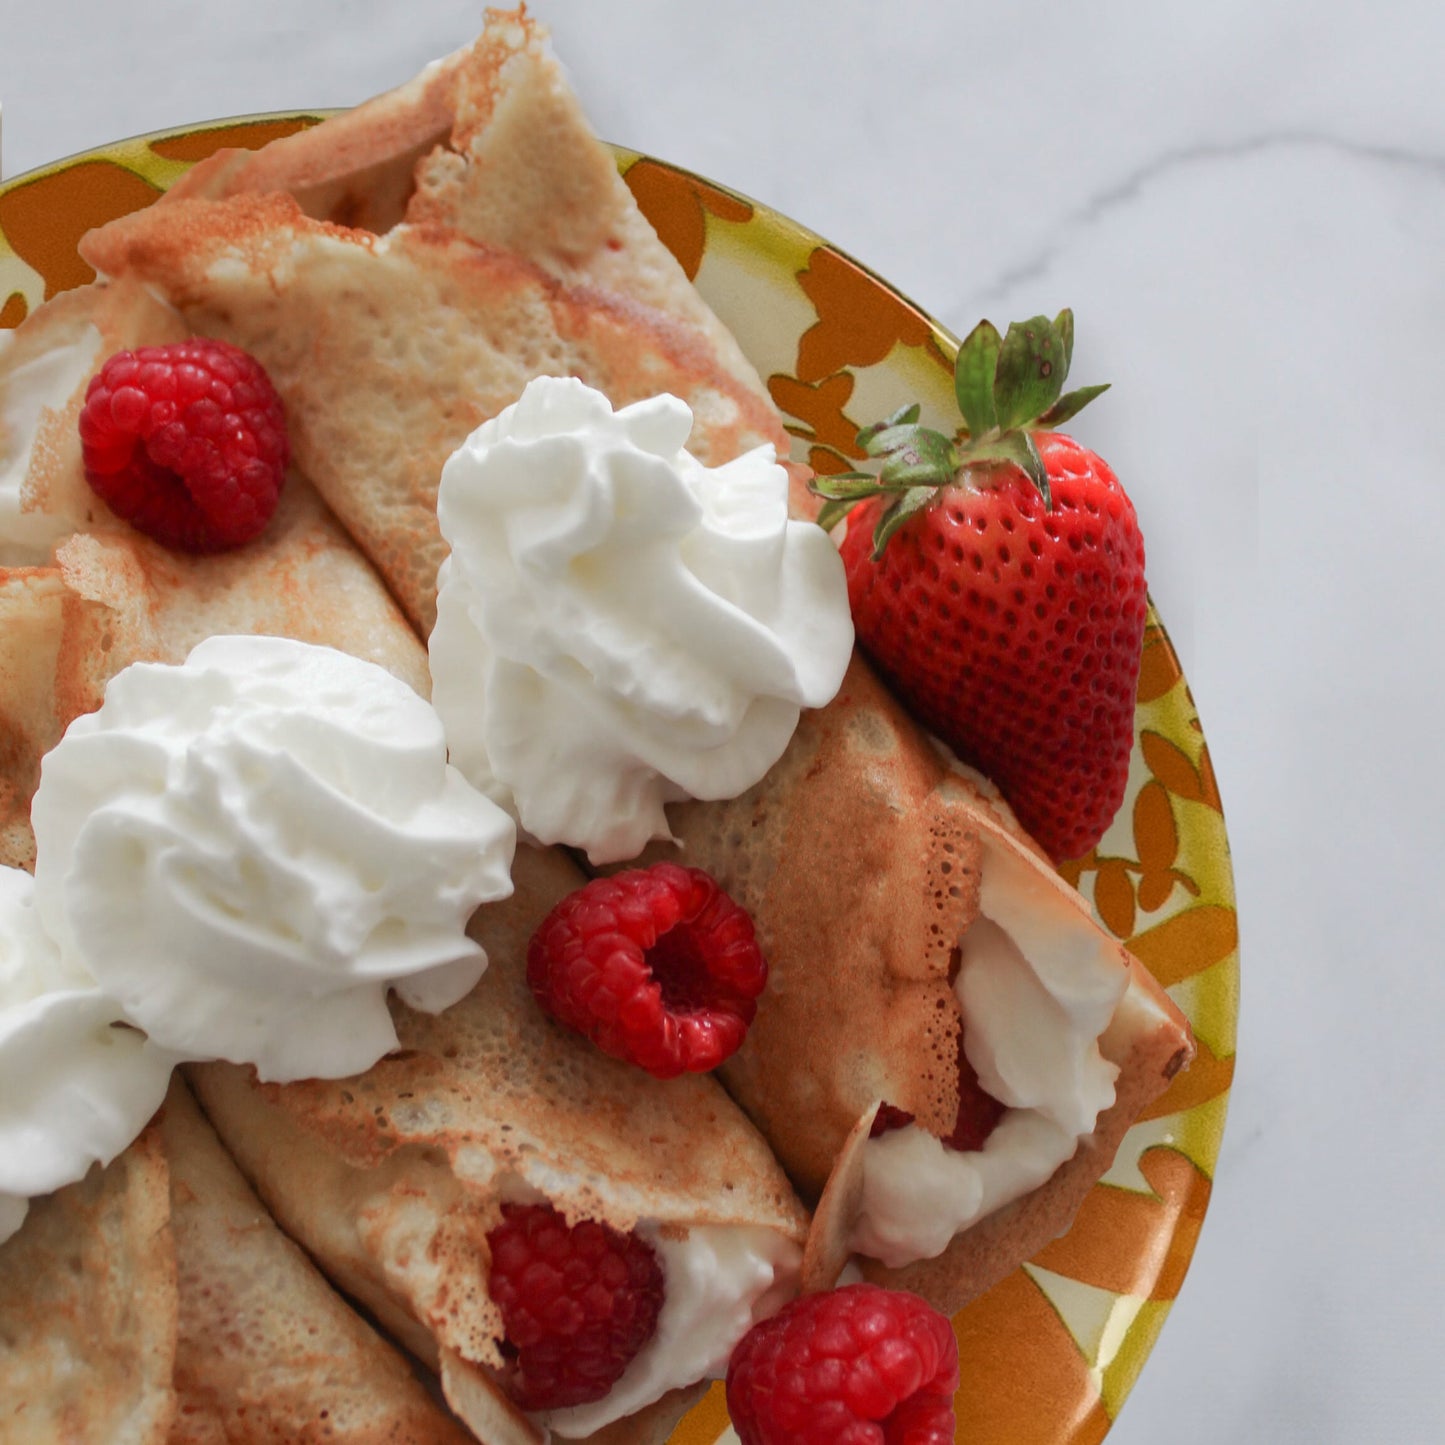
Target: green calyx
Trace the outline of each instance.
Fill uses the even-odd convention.
[[[936,499],[942,488],[956,484],[965,470],[974,475],[1006,464],[1020,467],[1036,485],[1049,509],[1052,504],[1047,474],[1031,433],[1062,425],[1107,388],[1107,383],[1063,392],[1074,348],[1073,313],[1067,308],[1051,321],[1042,315],[1009,326],[1004,336],[986,319],[973,330],[959,348],[954,370],[955,396],[964,423],[953,437],[919,425],[920,406],[916,403],[859,432],[856,440],[867,456],[883,460],[878,473],[854,472],[814,477],[811,490],[826,499],[817,522],[829,530],[865,497],[888,496],[873,535],[873,555],[876,560],[893,534],[913,514]]]

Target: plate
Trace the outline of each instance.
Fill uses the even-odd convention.
[[[1228,845],[1218,791],[1194,703],[1162,622],[1151,607],[1145,636],[1128,791],[1116,820],[1094,851],[1062,870],[1091,902],[1100,921],[1149,967],[1190,1019],[1199,1055],[1127,1135],[1112,1169],[1087,1197],[1072,1230],[955,1318],[964,1385],[958,1401],[958,1439],[974,1445],[1093,1445],[1107,1434],[1149,1353],[1184,1279],[1210,1197],[1233,1071],[1238,994],[1236,914]],[[805,228],[738,193],[649,156],[614,148],[619,167],[644,213],[763,376],[794,440],[794,454],[822,473],[852,469],[861,454],[852,440],[859,428],[916,398],[930,424],[952,426],[954,337],[879,277]],[[93,279],[75,248],[86,230],[151,202],[195,163],[224,145],[254,148],[322,120],[325,112],[268,115],[173,129],[89,151],[0,185],[0,326],[14,327],[47,297]],[[672,1445],[721,1445],[734,1440],[718,1384],[672,1435]]]

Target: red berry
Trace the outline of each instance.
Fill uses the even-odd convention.
[[[1006,1111],[1006,1107],[984,1090],[963,1049],[963,1040],[960,1036],[959,1049],[958,1105],[953,1129],[941,1140],[947,1147],[963,1152],[981,1150]],[[884,1101],[877,1110],[869,1137],[875,1137],[914,1122],[914,1115]]]
[[[193,553],[215,552],[242,545],[260,534],[274,512],[290,455],[282,403],[264,370],[253,357],[226,342],[199,338],[162,347],[147,347],[113,354],[90,383],[79,421],[85,475],[92,489],[124,520],[166,546]]]
[[[551,1410],[589,1403],[605,1396],[654,1332],[665,1294],[662,1271],[652,1248],[644,1240],[590,1220],[569,1226],[561,1214],[545,1205],[504,1205],[502,1222],[487,1235],[492,1257],[487,1288],[502,1312],[505,1332],[503,1351],[510,1361],[507,1386],[514,1401],[524,1410]]]
[[[1065,435],[1039,432],[1034,438],[1050,483],[1052,511],[1021,469],[995,467],[979,481],[949,487],[901,526],[876,562],[870,555],[880,499],[870,498],[851,512],[842,548],[857,636],[892,687],[924,725],[997,783],[1025,827],[1056,860],[1079,857],[1095,845],[1122,803],[1132,746],[1135,703],[1147,603],[1143,546],[1132,505],[1109,465]]]
[[[726,1384],[728,1410],[742,1445],[951,1445],[955,1437],[954,1397],[959,1383],[958,1349],[949,1321],[915,1295],[861,1284],[797,1299],[776,1315],[752,1328],[732,1353]]]
[[[561,901],[536,930],[528,950],[528,981],[541,1006],[561,1023],[585,1035],[604,1052],[633,1063],[662,1079],[712,1069],[738,1049],[750,1025],[768,973],[749,917],[703,870],[662,863],[594,880]]]

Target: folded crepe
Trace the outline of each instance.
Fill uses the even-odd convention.
[[[169,1227],[168,1173],[161,1140],[151,1128],[106,1167],[94,1166],[84,1179],[33,1203],[20,1230],[0,1245],[0,1440],[16,1445],[166,1445],[177,1407],[171,1379],[177,1346],[176,1266]]]
[[[1017,1040],[1055,1025],[1057,995],[1095,1019],[1100,1056],[1083,1088],[1114,1074],[1104,1108],[1058,1168],[972,1221],[931,1255],[892,1269],[863,1256],[862,1273],[877,1282],[910,1288],[951,1314],[1067,1229],[1085,1194],[1109,1167],[1125,1131],[1193,1054],[1187,1021],[1145,968],[1096,924],[1083,898],[1061,878],[989,785],[930,746],[868,668],[856,658],[834,703],[804,716],[787,752],[763,781],[733,801],[671,805],[668,816],[683,859],[712,873],[753,918],[771,971],[768,994],[743,1045],[718,1071],[817,1209],[805,1267],[805,1288],[833,1284],[850,1257],[866,1199],[862,1178],[876,1113],[885,1102],[942,1139],[954,1128],[971,1031],[956,984],[972,941],[997,928],[1008,934],[1032,1015],[1024,1014],[1008,1030]],[[641,861],[680,855],[670,844],[654,844]]]
[[[278,1440],[297,1445],[465,1445],[470,1437],[432,1399],[403,1357],[341,1300],[301,1250],[283,1234],[247,1185],[181,1081],[175,1078],[157,1125],[170,1165],[170,1217],[178,1271],[179,1327],[174,1379],[178,1410],[168,1445],[264,1445]]]
[[[444,549],[432,512],[441,463],[479,421],[515,398],[530,375],[571,371],[623,404],[648,391],[673,390],[698,410],[697,452],[714,464],[755,440],[782,441],[779,423],[757,378],[732,363],[681,275],[657,259],[659,247],[612,168],[527,21],[494,16],[479,46],[390,97],[198,178],[194,194],[113,223],[85,239],[82,250],[102,272],[137,275],[169,296],[196,328],[230,338],[261,356],[285,395],[303,461],[425,634],[434,618],[434,571]],[[773,973],[751,1038],[723,1075],[809,1202],[821,1199],[807,1278],[828,1284],[849,1254],[864,1205],[859,1178],[881,1102],[940,1138],[953,1126],[969,1042],[954,976],[966,935],[976,939],[984,856],[1004,858],[992,876],[1043,905],[1064,945],[1041,963],[1056,975],[1075,951],[1093,959],[1100,1071],[1112,1075],[1112,1095],[1054,1173],[970,1222],[955,1241],[929,1241],[936,1262],[913,1279],[941,1307],[962,1303],[1067,1227],[1086,1188],[1105,1171],[1125,1127],[1190,1057],[1184,1019],[1143,970],[1094,925],[1086,905],[1012,829],[1003,810],[949,767],[857,659],[836,702],[808,716],[771,776],[738,801],[676,807],[673,825],[687,860],[709,869],[754,913]],[[386,204],[360,209],[353,190],[385,172]],[[364,211],[384,235],[334,225]],[[410,446],[381,444],[399,430]]]
[[[745,1242],[774,1264],[758,1276],[757,1312],[777,1307],[794,1287],[808,1219],[765,1144],[712,1079],[701,1075],[661,1081],[585,1045],[543,1015],[524,980],[527,941],[550,907],[585,880],[562,854],[523,847],[516,857],[513,898],[478,910],[471,930],[492,961],[474,993],[441,1015],[429,1016],[392,1004],[401,1048],[358,1079],[260,1086],[251,1070],[224,1064],[193,1066],[188,1075],[209,1117],[267,1205],[340,1286],[419,1356],[439,1368],[446,1398],[483,1440],[539,1441],[539,1428],[511,1409],[498,1383],[504,1368],[502,1320],[487,1291],[488,1232],[500,1222],[503,1203],[548,1201],[571,1222],[595,1218],[621,1231],[637,1230],[660,1254],[669,1293],[655,1335],[616,1386],[604,1413],[583,1407],[542,1417],[556,1435],[597,1441],[663,1439],[701,1389],[677,1387],[655,1403],[647,1394],[655,1360],[700,1349],[678,1305],[683,1256],[663,1253],[667,1246],[722,1254]],[[620,1398],[632,1402],[629,1419],[612,1423]]]
[[[172,1380],[177,1341],[176,1267],[168,1221],[168,1172],[162,1142],[152,1128],[105,1167],[95,1165],[84,1178],[30,1204],[18,1231],[0,1245],[0,1438],[15,1445],[166,1445],[176,1409]],[[0,565],[0,866],[32,869],[35,851],[28,815],[42,756],[60,737],[71,718],[99,705],[113,633],[109,608],[72,591],[56,565]],[[91,296],[58,297],[0,349],[0,562],[45,563],[51,542],[87,515],[84,480],[67,472],[66,410],[83,386],[102,340]],[[125,317],[103,318],[122,329]]]

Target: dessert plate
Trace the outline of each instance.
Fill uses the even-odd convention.
[[[1128,793],[1115,822],[1095,850],[1062,870],[1092,903],[1098,918],[1154,972],[1189,1018],[1198,1040],[1198,1057],[1128,1134],[1112,1169],[1091,1192],[1070,1232],[955,1318],[964,1384],[958,1403],[958,1438],[974,1445],[1090,1445],[1104,1438],[1145,1361],[1183,1281],[1208,1204],[1233,1071],[1238,990],[1236,914],[1226,832],[1208,750],[1188,687],[1161,621],[1151,609],[1144,645]],[[852,440],[859,428],[918,398],[930,425],[951,426],[953,337],[884,281],[795,222],[726,188],[647,156],[617,148],[617,162],[644,213],[762,375],[794,438],[794,455],[821,472],[851,470],[861,456]],[[93,279],[75,247],[86,230],[153,201],[192,165],[222,146],[256,147],[324,118],[312,111],[182,127],[109,145],[0,184],[0,327],[14,327],[48,296]],[[723,1445],[732,1440],[721,1385],[716,1385],[673,1434],[672,1445]]]

